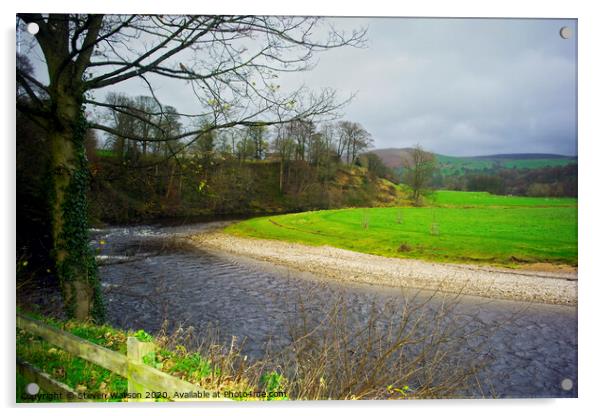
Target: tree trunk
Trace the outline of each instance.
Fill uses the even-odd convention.
[[[84,141],[86,130],[85,120],[79,101],[65,95],[57,99],[60,112],[49,127],[51,163],[52,197],[50,201],[50,209],[52,222],[53,256],[63,295],[65,311],[68,317],[83,320],[91,319],[101,322],[105,317],[95,259],[89,244],[87,211],[87,194],[89,175],[84,149]]]
[[[279,174],[279,190],[281,194],[283,192],[283,188],[284,170],[284,160],[282,157],[280,161]]]

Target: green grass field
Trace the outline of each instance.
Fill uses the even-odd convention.
[[[576,198],[556,197],[525,197],[498,195],[494,195],[487,192],[465,192],[440,190],[435,192],[427,198],[431,205],[446,207],[450,206],[465,207],[576,207],[577,202]]]
[[[433,206],[421,207],[360,208],[308,212],[250,219],[227,227],[225,231],[233,235],[298,242],[315,246],[326,245],[367,253],[391,257],[414,258],[448,262],[468,262],[513,265],[522,263],[547,262],[577,266],[577,201],[573,198],[529,198],[496,196],[485,193],[438,191],[431,196]]]
[[[546,167],[552,167],[563,166],[577,162],[573,159],[569,158],[552,158],[530,159],[515,159],[493,158],[469,158],[455,157],[437,154],[436,157],[443,176],[447,176],[464,173],[465,170],[478,171],[490,169],[497,165],[502,168],[509,169],[515,168],[520,169],[534,169]]]

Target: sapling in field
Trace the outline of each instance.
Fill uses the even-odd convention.
[[[363,209],[362,214],[362,228],[367,229],[369,228],[369,215],[367,211]]]
[[[401,209],[400,209],[396,211],[396,223],[398,224],[402,224],[403,222],[403,214]]]

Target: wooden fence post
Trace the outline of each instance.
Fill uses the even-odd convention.
[[[128,392],[133,396],[127,400],[130,401],[134,401],[151,402],[155,400],[152,398],[146,398],[148,388],[134,381],[129,375],[130,371],[129,362],[143,364],[143,357],[155,351],[155,345],[151,342],[141,342],[135,337],[128,337],[127,342],[128,375]],[[134,398],[140,393],[141,398]]]

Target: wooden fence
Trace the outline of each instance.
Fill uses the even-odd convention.
[[[78,357],[109,370],[127,379],[128,383],[128,401],[152,401],[159,396],[166,396],[171,400],[216,400],[210,398],[211,392],[205,391],[198,386],[165,373],[144,364],[143,357],[154,351],[155,347],[153,343],[147,342],[140,342],[136,337],[128,337],[127,342],[127,356],[95,344],[21,314],[17,314],[17,327],[42,338],[49,342]],[[54,379],[39,369],[17,357],[17,368],[25,378],[39,385],[41,389],[48,393],[55,393],[59,394],[68,401],[90,401],[73,390],[68,386]],[[193,398],[181,398],[186,395]]]

